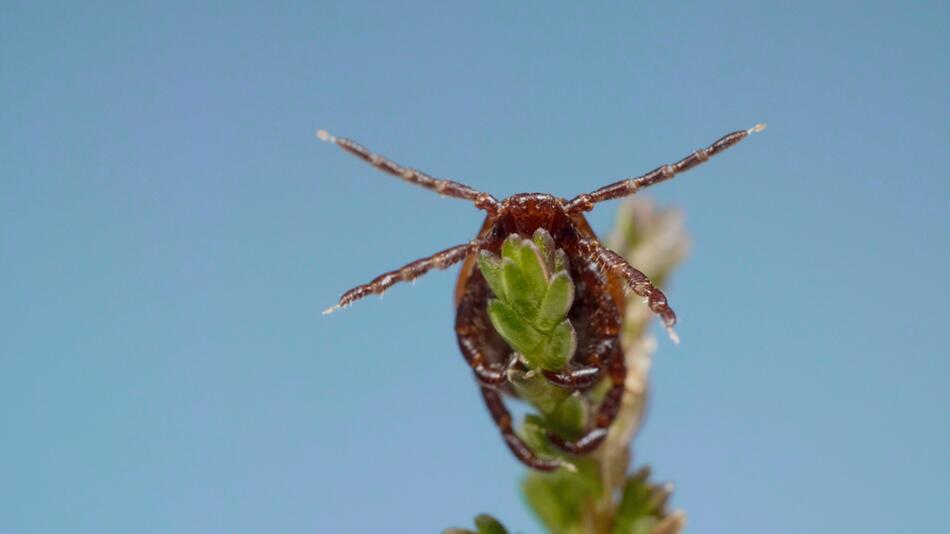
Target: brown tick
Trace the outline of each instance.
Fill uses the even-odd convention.
[[[597,203],[634,194],[641,189],[669,179],[700,164],[765,126],[761,125],[727,134],[706,148],[698,150],[673,164],[664,165],[639,177],[621,180],[568,200],[541,193],[516,194],[502,201],[459,182],[436,178],[373,153],[357,143],[319,130],[318,138],[335,144],[383,171],[446,196],[468,200],[488,215],[474,240],[447,249],[384,274],[343,294],[338,303],[323,313],[342,308],[370,294],[381,294],[398,282],[411,281],[434,268],[443,269],[464,261],[455,290],[456,321],[455,326],[459,348],[473,371],[487,407],[509,448],[520,461],[537,470],[551,471],[563,465],[559,460],[538,457],[514,431],[511,417],[502,400],[501,393],[516,395],[508,383],[508,367],[524,364],[512,356],[512,349],[493,327],[487,309],[494,292],[476,265],[479,253],[499,255],[507,237],[517,235],[527,239],[553,239],[553,246],[565,252],[568,271],[575,287],[567,317],[575,330],[576,352],[567,366],[560,370],[540,369],[548,382],[571,391],[587,392],[606,375],[611,387],[597,409],[590,428],[578,440],[568,440],[552,432],[548,439],[566,452],[579,455],[589,453],[600,445],[618,412],[623,395],[626,370],[619,338],[626,290],[644,298],[651,310],[660,317],[674,341],[678,340],[672,328],[677,320],[664,295],[646,276],[600,242],[583,215]]]

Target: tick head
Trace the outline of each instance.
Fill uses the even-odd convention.
[[[563,208],[563,201],[551,195],[542,193],[523,193],[510,196],[502,202],[502,211],[512,223],[513,230],[522,235],[530,236],[539,228],[544,228],[553,233],[568,218]]]

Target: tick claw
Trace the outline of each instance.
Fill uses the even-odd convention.
[[[675,330],[671,327],[667,327],[667,332],[670,339],[674,344],[680,344],[680,339],[678,335]]]
[[[569,472],[573,473],[577,473],[578,469],[575,464],[562,460],[561,459],[560,467]]]
[[[322,315],[328,315],[340,309],[342,307],[338,304],[325,309],[322,313]]]
[[[326,130],[321,129],[316,132],[317,138],[323,141],[336,142],[336,137],[332,135]]]

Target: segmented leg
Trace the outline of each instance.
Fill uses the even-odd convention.
[[[495,214],[500,206],[499,202],[489,194],[481,192],[467,185],[455,181],[435,178],[418,170],[402,166],[381,155],[373,153],[365,147],[350,139],[333,136],[324,130],[320,130],[316,133],[319,139],[333,143],[377,168],[406,181],[434,191],[442,195],[472,201],[479,208]]]
[[[579,195],[566,204],[565,209],[570,213],[577,213],[590,211],[596,203],[607,200],[627,196],[635,193],[640,189],[669,179],[679,173],[684,172],[706,161],[712,156],[721,152],[734,145],[752,133],[759,132],[765,129],[765,124],[758,124],[752,128],[731,133],[724,136],[706,148],[698,150],[674,164],[660,166],[656,169],[639,177],[621,180],[603,187],[591,193],[585,193]]]
[[[610,426],[616,418],[620,408],[625,388],[626,370],[623,354],[619,346],[615,345],[606,363],[612,386],[599,406],[593,428],[585,435],[574,441],[567,440],[553,432],[548,434],[549,440],[555,445],[569,453],[576,455],[588,454],[598,447],[606,436]]]
[[[594,262],[606,271],[611,272],[623,278],[630,289],[637,295],[647,299],[650,309],[661,317],[673,341],[678,343],[678,338],[672,329],[676,322],[676,316],[674,312],[669,306],[666,297],[662,291],[654,286],[647,276],[632,266],[622,257],[616,253],[606,248],[597,240],[583,239],[578,242],[578,250],[581,255]]]
[[[513,430],[512,419],[497,390],[481,385],[481,392],[487,407],[504,440],[514,455],[523,463],[529,467],[542,471],[552,471],[557,469],[563,464],[557,459],[546,459],[538,457],[522,440]]]
[[[417,260],[408,264],[397,270],[388,272],[377,277],[367,284],[360,285],[344,293],[337,304],[325,310],[323,314],[327,314],[346,306],[370,294],[382,294],[390,287],[396,283],[410,281],[424,274],[433,268],[444,269],[457,263],[478,250],[483,242],[475,240],[466,244],[455,246],[437,253],[429,257]]]
[[[507,367],[497,362],[490,362],[481,349],[481,335],[478,329],[472,327],[471,323],[462,324],[463,313],[461,307],[457,316],[455,330],[462,355],[471,367],[480,385],[491,387],[497,387],[504,383],[508,380]]]
[[[477,272],[471,275],[457,306],[455,326],[458,345],[463,356],[473,371],[479,384],[489,387],[496,388],[507,381],[507,366],[509,362],[501,362],[499,355],[510,355],[510,349],[497,335],[487,316],[486,309],[489,291],[487,285]]]
[[[585,365],[578,365],[572,361],[566,369],[562,371],[543,370],[542,374],[548,381],[557,386],[572,390],[584,390],[594,385],[600,378],[606,360],[610,355],[617,343],[617,337],[612,337],[600,340],[588,346],[586,351],[580,352],[574,358]]]

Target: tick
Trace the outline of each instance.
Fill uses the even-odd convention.
[[[603,379],[611,383],[585,434],[573,441],[552,432],[548,440],[570,454],[581,455],[594,451],[602,442],[617,415],[623,395],[626,370],[619,338],[626,292],[630,291],[645,300],[651,310],[660,317],[674,342],[676,317],[665,296],[644,274],[601,243],[583,215],[600,202],[632,195],[644,188],[669,179],[704,162],[764,127],[761,123],[749,129],[733,132],[672,164],[663,165],[639,177],[621,180],[568,200],[543,193],[520,193],[499,201],[491,195],[455,181],[435,178],[415,169],[404,167],[349,140],[319,130],[318,137],[334,144],[383,171],[442,195],[467,200],[488,214],[475,239],[415,261],[347,291],[325,314],[346,306],[370,294],[382,294],[394,284],[413,280],[433,269],[444,269],[463,262],[454,295],[456,311],[455,330],[460,351],[472,370],[488,410],[508,447],[521,462],[532,468],[548,472],[562,466],[560,460],[538,456],[514,431],[512,418],[503,401],[502,394],[517,395],[508,383],[508,368],[524,364],[492,325],[487,306],[498,294],[477,266],[479,255],[499,256],[507,238],[515,236],[557,249],[575,287],[567,316],[573,328],[573,356],[563,369],[538,369],[548,382],[571,391],[586,392]]]

